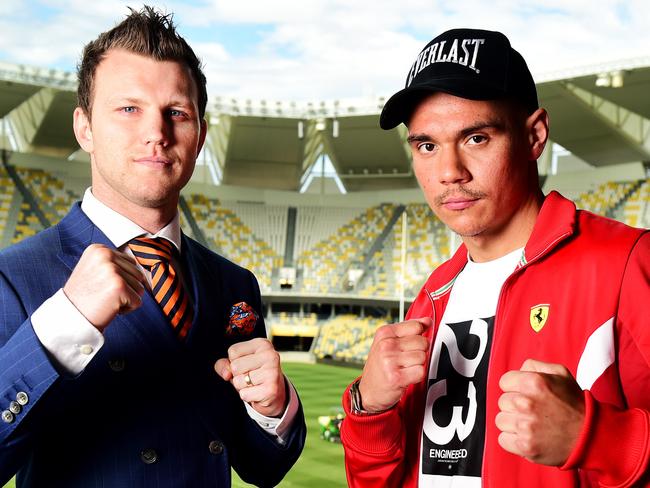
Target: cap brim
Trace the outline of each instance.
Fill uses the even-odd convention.
[[[392,129],[402,123],[408,122],[417,104],[426,96],[436,92],[442,92],[463,98],[475,100],[485,100],[496,99],[504,96],[503,91],[495,88],[491,89],[483,83],[472,83],[467,80],[451,79],[444,79],[432,80],[425,84],[412,85],[395,93],[385,104],[381,113],[379,124],[382,129],[387,130]]]

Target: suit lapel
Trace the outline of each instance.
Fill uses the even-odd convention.
[[[118,315],[104,332],[107,344],[114,338],[118,343],[128,339],[115,337],[124,333],[128,333],[135,336],[146,345],[155,349],[177,349],[180,345],[160,307],[148,290],[144,295],[142,305],[137,310],[125,315]],[[81,209],[80,204],[76,203],[71,210],[58,225],[61,250],[58,256],[61,261],[71,270],[75,267],[85,249],[91,244],[97,243],[115,249],[112,243],[100,229],[95,226]]]
[[[207,262],[199,245],[182,234],[182,259],[184,267],[184,275],[187,291],[191,290],[194,309],[194,316],[193,323],[187,338],[188,345],[214,351],[215,345],[222,343],[223,322],[224,318],[219,316],[218,311],[223,310],[222,298],[222,291],[219,286],[221,278],[216,267]]]

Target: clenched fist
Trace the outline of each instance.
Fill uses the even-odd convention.
[[[63,288],[65,295],[89,322],[102,331],[118,313],[125,313],[135,310],[140,306],[145,289],[146,279],[136,264],[135,259],[123,253],[100,244],[93,244],[86,248]]]
[[[499,444],[506,450],[540,464],[558,466],[564,464],[575,444],[584,421],[585,407],[583,393],[571,374],[564,366],[528,359],[523,364],[519,371],[509,371],[501,377],[499,384],[503,392],[498,401],[500,411],[495,420],[497,428],[502,431],[498,439]]]
[[[255,338],[250,340],[234,344],[228,350],[228,358],[220,358],[214,365],[215,370],[225,381],[229,381],[239,393],[241,399],[249,404],[259,413],[268,417],[280,417],[284,413],[288,399],[286,395],[285,380],[280,363],[280,357],[269,340],[262,338]]]
[[[429,318],[419,318],[396,324],[385,325],[377,329],[362,375],[359,386],[363,407],[367,412],[378,412],[390,408],[397,403],[408,386],[422,381],[426,374],[426,357],[428,349],[428,340],[421,335],[427,327],[433,326],[433,321]]]

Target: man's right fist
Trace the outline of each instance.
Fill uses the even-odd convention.
[[[432,318],[421,318],[395,324],[385,325],[377,329],[362,375],[359,386],[363,409],[369,412],[379,412],[390,408],[398,402],[407,387],[423,380],[426,373],[426,367],[425,363],[428,349],[428,340],[421,335],[427,327],[433,326]]]
[[[63,287],[63,291],[67,297],[89,322],[102,331],[118,313],[126,313],[137,309],[141,303],[141,299],[145,289],[146,279],[136,264],[135,259],[122,252],[112,249],[100,244],[92,244],[85,250],[67,282]]]

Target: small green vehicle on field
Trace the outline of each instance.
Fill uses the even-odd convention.
[[[339,443],[341,442],[340,435],[340,425],[345,415],[339,407],[334,415],[326,415],[317,417],[320,428],[320,437],[326,441]]]

